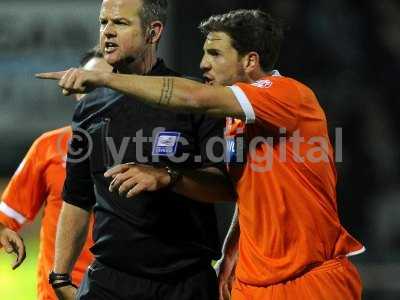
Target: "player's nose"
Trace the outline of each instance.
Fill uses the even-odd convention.
[[[201,62],[200,63],[200,68],[202,71],[206,71],[211,69],[211,65],[207,59],[205,55],[202,58]]]

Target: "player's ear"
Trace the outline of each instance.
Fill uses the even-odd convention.
[[[245,55],[244,56],[242,59],[243,68],[247,74],[253,72],[253,71],[258,69],[260,64],[260,60],[259,56],[257,52],[252,51]]]

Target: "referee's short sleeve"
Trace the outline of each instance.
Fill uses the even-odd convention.
[[[95,203],[94,186],[91,174],[89,157],[91,149],[91,144],[90,137],[85,130],[73,124],[73,133],[67,157],[66,172],[66,179],[64,185],[62,196],[64,201],[70,204],[86,210],[91,210],[91,209]]]
[[[225,118],[216,118],[202,115],[198,117],[196,124],[198,131],[197,135],[199,151],[199,155],[201,156],[201,167],[206,167],[213,166],[225,171],[226,168],[225,163],[225,142],[224,135],[225,123]]]

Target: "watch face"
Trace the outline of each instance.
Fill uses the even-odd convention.
[[[181,175],[179,172],[168,167],[166,167],[166,168],[171,180],[170,179],[169,187],[173,186],[176,182],[180,179]]]

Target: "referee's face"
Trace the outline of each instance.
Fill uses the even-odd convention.
[[[206,83],[212,85],[231,85],[236,82],[240,81],[244,81],[244,70],[237,50],[232,47],[231,39],[230,36],[223,32],[210,32],[207,37],[203,47],[204,54],[200,66],[203,72],[203,76]]]
[[[110,65],[120,67],[127,67],[126,64],[130,64],[140,62],[143,55],[146,49],[146,45],[139,14],[142,7],[142,0],[103,0],[99,17],[100,25],[100,45],[105,59]]]

